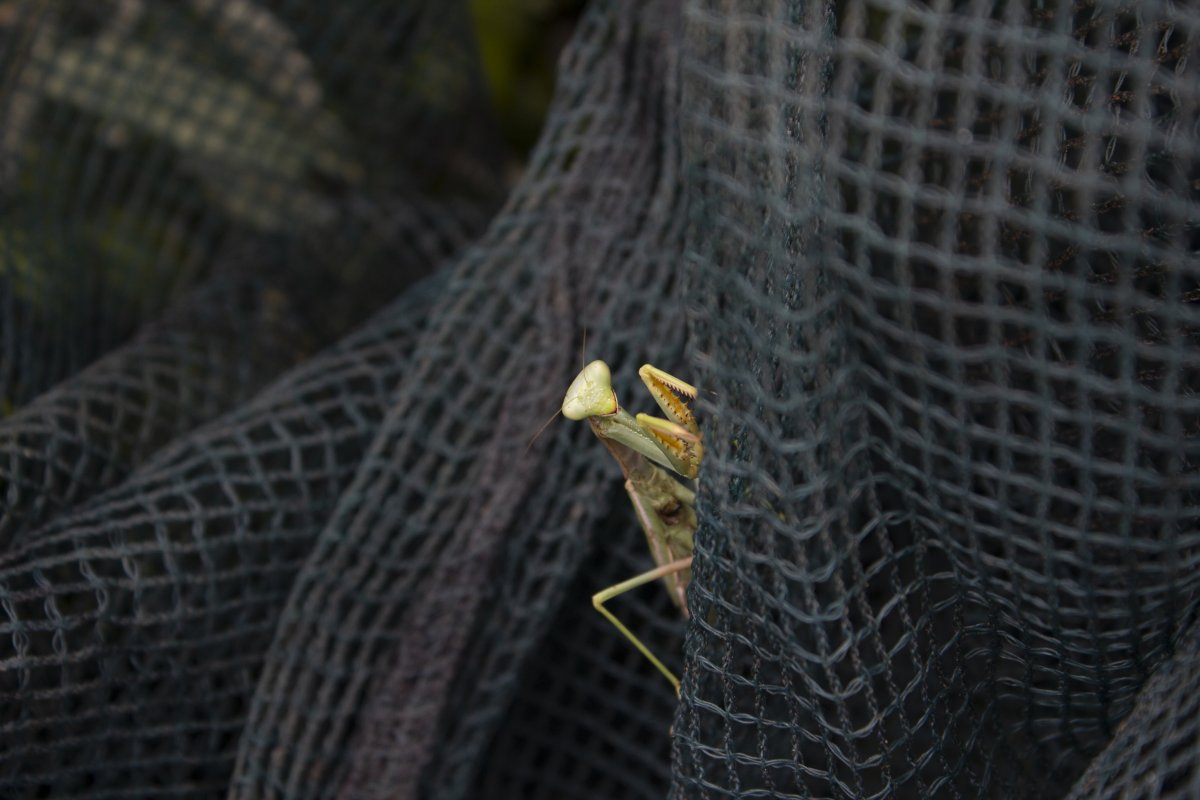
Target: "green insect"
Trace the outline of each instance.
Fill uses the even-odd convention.
[[[695,492],[666,471],[670,470],[691,481],[697,477],[703,453],[700,431],[688,403],[696,397],[696,388],[647,363],[638,373],[668,420],[640,413],[634,417],[620,407],[611,384],[610,368],[598,359],[588,364],[570,384],[562,405],[563,416],[575,420],[587,419],[598,438],[606,445],[619,464],[626,479],[625,485],[658,567],[596,593],[592,603],[679,691],[680,681],[604,604],[609,599],[662,578],[674,603],[687,615],[686,590],[691,573],[694,534],[696,529]]]

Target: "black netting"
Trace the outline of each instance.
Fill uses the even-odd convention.
[[[594,0],[575,25],[540,139],[516,175],[489,101],[467,4],[234,0],[51,2],[0,2],[0,796],[86,798],[1191,797],[1198,787],[1197,561],[1200,289],[1200,83],[1191,49],[1200,8],[1190,3]],[[648,410],[634,368],[649,360],[697,384],[705,446],[688,623],[657,585],[618,598],[612,606],[684,678],[680,696],[591,608],[590,595],[653,564],[614,465],[584,424],[557,421],[529,444],[579,367],[583,355],[609,361],[623,402]]]
[[[223,267],[225,243],[246,238],[283,237],[288,250],[272,260],[286,268],[263,283],[312,321],[338,321],[324,333],[334,335],[452,251],[485,220],[497,190],[498,157],[464,11],[452,4],[421,0],[386,7],[364,0],[352,0],[328,10],[308,2],[237,0],[46,2],[6,2],[0,18],[0,117],[5,121],[0,142],[0,299],[5,331],[0,369],[0,411],[8,413],[126,339],[139,323],[156,318],[167,301]],[[240,278],[273,265],[271,258],[235,265]]]
[[[1070,794],[1070,798],[1175,798],[1194,797],[1200,794],[1200,776],[1196,756],[1200,741],[1200,686],[1196,667],[1200,630],[1194,623],[1190,632],[1176,643],[1174,655],[1160,666],[1140,689],[1136,706],[1119,725],[1106,749],[1095,757]]]
[[[694,321],[699,383],[717,390],[706,402],[710,447],[701,484],[703,511],[684,693],[676,727],[676,794],[703,794],[708,783],[753,793],[829,796],[1055,796],[1065,791],[1133,708],[1144,682],[1194,615],[1197,427],[1196,195],[1198,99],[1191,11],[1166,3],[924,8],[899,2],[771,7],[735,17],[698,4],[686,14],[692,56],[683,65],[690,148],[700,159],[693,179],[695,304],[708,303]]]

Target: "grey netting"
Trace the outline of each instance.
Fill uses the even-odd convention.
[[[4,313],[0,371],[0,413],[8,413],[128,337],[138,323],[156,316],[167,299],[223,266],[222,243],[247,237],[283,237],[290,251],[276,258],[288,267],[268,285],[309,322],[341,315],[336,332],[405,282],[423,271],[418,263],[396,270],[396,244],[437,260],[461,244],[462,219],[476,227],[496,188],[497,144],[491,137],[465,11],[452,4],[418,0],[383,9],[366,0],[337,3],[333,10],[297,0],[189,0],[172,4],[146,0],[11,0],[0,13],[0,260],[0,311]],[[268,269],[268,262],[238,266],[238,272]]]
[[[312,12],[300,3],[268,12],[251,3],[198,0],[175,10],[134,0],[100,13],[88,4],[33,4],[7,18],[10,39],[0,41],[9,90],[0,99],[8,114],[1,138],[11,201],[0,226],[0,304],[4,322],[0,364],[0,418],[26,403],[0,430],[0,545],[56,511],[120,481],[132,467],[179,434],[252,396],[272,377],[344,332],[394,292],[463,246],[485,221],[497,186],[496,144],[463,131],[463,118],[478,119],[483,90],[471,75],[427,74],[432,65],[452,70],[472,63],[463,15],[438,4],[396,10],[346,31],[330,30],[310,58],[283,23]],[[335,61],[345,48],[368,49],[382,33],[401,41],[416,29],[421,48],[445,45],[438,58],[419,69],[428,93],[387,98],[360,91],[344,98],[361,116],[352,141],[322,103],[315,71],[330,66],[334,92],[352,80]],[[186,292],[140,335],[33,401],[28,397],[125,335],[140,316],[154,314],[163,290],[190,277],[173,258],[194,252],[207,281]],[[173,215],[171,193],[195,189],[197,179],[222,201],[204,209],[211,219],[172,222],[168,242],[142,228],[158,214]],[[336,144],[357,159],[380,159],[391,168],[323,186],[305,164]],[[361,69],[386,81],[413,80],[412,52],[364,61]],[[92,173],[98,198],[84,198],[55,175],[64,172]],[[194,69],[217,52],[246,70],[224,78]],[[431,155],[381,146],[401,132],[416,143],[438,142]],[[334,143],[300,135],[314,113]],[[162,173],[144,174],[147,149],[157,153]],[[80,145],[58,150],[52,144],[70,129]],[[165,104],[183,90],[196,96],[191,104]],[[112,188],[125,179],[139,185],[139,193]],[[131,131],[144,131],[140,145],[130,144]],[[138,224],[116,224],[127,215]]]
[[[1200,771],[1196,756],[1200,743],[1200,673],[1196,668],[1200,644],[1200,627],[1193,624],[1190,632],[1176,643],[1176,653],[1160,666],[1139,692],[1137,705],[1121,723],[1104,752],[1095,757],[1070,794],[1071,798],[1126,798],[1133,800],[1148,798],[1183,798],[1200,796]]]
[[[354,797],[461,796],[512,700],[517,671],[526,666],[555,609],[566,603],[591,611],[587,592],[566,594],[610,493],[612,468],[592,448],[583,426],[560,425],[525,451],[542,418],[561,402],[565,377],[577,368],[582,330],[594,331],[589,343],[627,371],[649,340],[667,360],[679,360],[684,331],[680,304],[657,302],[674,294],[682,233],[671,90],[675,49],[669,15],[654,8],[610,10],[585,18],[558,87],[557,106],[523,181],[489,231],[458,265],[413,358],[419,364],[300,574],[267,658],[240,754],[237,797],[260,797],[276,788],[297,796],[320,796],[337,790]],[[603,542],[608,547],[636,544],[641,535],[624,518],[626,535]],[[622,733],[633,729],[644,709],[630,702],[633,719],[612,721]],[[635,683],[612,692],[612,700],[646,691]],[[666,706],[661,703],[657,737],[665,743]],[[585,676],[600,677],[585,661]]]
[[[1169,3],[937,4],[761,4],[729,15],[718,3],[691,5],[687,18],[684,101],[695,236],[691,237],[698,383],[717,392],[704,405],[709,448],[700,483],[702,516],[682,704],[675,726],[675,796],[1056,796],[1066,791],[1136,703],[1141,687],[1194,616],[1197,598],[1198,433],[1197,179],[1200,163],[1194,5]]]
[[[1197,642],[1200,385],[1200,81],[1192,52],[1200,6],[1188,3],[975,3],[593,0],[560,61],[556,96],[538,144],[498,214],[500,135],[485,108],[465,6],[442,2],[324,4],[298,0],[0,4],[0,400],[0,796],[89,798],[1188,797],[1200,791]],[[650,408],[632,374],[648,360],[698,384],[705,442],[689,623],[656,585],[617,599],[613,607],[683,678],[681,697],[591,607],[591,594],[652,565],[614,465],[584,424],[557,421],[529,445],[578,368],[586,330],[586,358],[605,357],[626,405]]]
[[[385,413],[395,386],[410,368],[415,336],[425,322],[424,308],[436,293],[436,284],[408,294],[360,332],[292,372],[242,408],[160,452],[118,488],[22,539],[0,560],[0,580],[10,642],[3,689],[24,702],[5,704],[0,766],[7,787],[57,796],[129,795],[212,794],[227,784],[250,695],[275,623],[299,567]]]

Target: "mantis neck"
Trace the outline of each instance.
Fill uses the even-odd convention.
[[[609,448],[621,466],[627,478],[632,478],[630,470],[634,468],[633,461],[639,461],[638,456],[643,457],[674,471],[679,472],[676,467],[663,452],[652,437],[642,429],[634,417],[619,407],[615,413],[603,416],[593,416],[588,418],[594,432]],[[614,448],[612,444],[620,444],[621,448]],[[621,454],[620,450],[633,451]]]

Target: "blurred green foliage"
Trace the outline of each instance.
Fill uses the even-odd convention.
[[[520,156],[527,154],[537,139],[554,90],[557,60],[584,6],[584,0],[469,0],[486,80],[497,117],[509,146]]]

